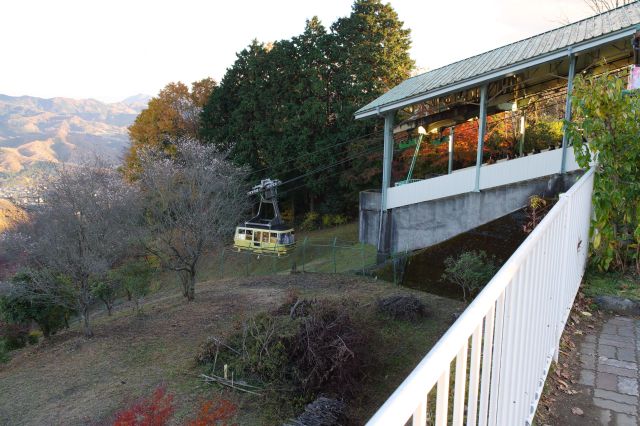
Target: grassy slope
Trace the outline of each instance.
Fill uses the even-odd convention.
[[[630,275],[626,275],[612,272],[606,273],[589,270],[585,275],[582,286],[582,289],[586,296],[591,297],[602,295],[618,296],[635,300],[640,300],[640,280]]]
[[[160,294],[146,302],[144,316],[138,318],[124,303],[112,318],[101,315],[95,318],[96,338],[85,341],[76,327],[55,337],[53,341],[17,352],[9,363],[0,368],[0,424],[83,424],[106,420],[133,398],[150,394],[156,385],[166,383],[170,392],[175,393],[177,409],[176,424],[193,415],[200,400],[213,398],[221,393],[240,404],[239,424],[260,424],[260,401],[252,397],[204,386],[196,378],[198,370],[193,360],[198,345],[208,336],[228,333],[243,317],[278,306],[284,299],[289,288],[296,288],[306,297],[352,297],[366,304],[383,295],[397,293],[399,289],[387,283],[360,278],[339,275],[298,274],[266,277],[254,277],[199,283],[196,302],[187,303],[175,292]],[[378,349],[387,361],[378,375],[369,378],[368,385],[356,412],[362,420],[366,419],[419,361],[451,323],[452,313],[460,310],[463,306],[458,302],[408,290],[403,291],[416,293],[428,306],[432,313],[430,318],[415,325],[391,321],[382,324],[388,341]]]
[[[374,246],[368,245],[361,246],[358,242],[358,223],[354,222],[343,226],[308,232],[297,231],[297,246],[295,252],[287,257],[277,258],[263,255],[258,257],[245,252],[237,253],[227,247],[222,254],[220,251],[209,254],[200,274],[200,279],[205,280],[233,277],[252,276],[280,273],[288,273],[294,265],[299,272],[303,269],[307,272],[334,272],[333,251],[332,245],[335,238],[336,246],[335,266],[337,272],[343,272],[361,270],[363,263],[367,266],[374,264],[376,259],[376,250]],[[307,238],[307,247],[303,248],[304,239]]]

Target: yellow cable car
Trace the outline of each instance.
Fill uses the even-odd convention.
[[[277,186],[282,183],[278,180],[264,179],[250,191],[248,195],[260,194],[260,203],[257,215],[236,228],[234,239],[234,246],[237,251],[249,251],[258,254],[280,256],[287,255],[295,249],[295,232],[293,228],[284,224],[280,215],[277,200]],[[271,204],[273,208],[273,218],[269,219],[263,217],[264,213],[263,204]]]

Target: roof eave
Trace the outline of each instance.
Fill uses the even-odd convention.
[[[396,110],[416,103],[481,85],[509,75],[538,65],[556,60],[571,54],[579,53],[609,43],[631,36],[638,30],[637,26],[633,26],[599,37],[572,45],[553,52],[531,58],[527,60],[474,77],[441,87],[437,89],[401,99],[397,101],[391,102],[371,108],[358,110],[354,115],[356,120],[362,119],[382,114],[383,113]]]

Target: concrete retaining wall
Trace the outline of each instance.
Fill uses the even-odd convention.
[[[381,195],[379,191],[364,191],[360,193],[360,216],[359,233],[360,241],[377,246],[379,254],[384,255],[401,251],[409,251],[431,246],[525,207],[531,195],[537,194],[549,197],[565,191],[578,179],[582,172],[578,171],[564,175],[554,175],[464,194],[422,202],[389,210],[383,217],[383,225],[380,229],[380,203]]]

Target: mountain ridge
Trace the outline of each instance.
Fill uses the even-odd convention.
[[[146,108],[149,96],[142,94],[135,95],[118,102],[106,103],[93,99],[77,99],[61,97],[43,98],[32,96],[12,96],[0,94],[0,173],[9,174],[19,172],[40,162],[75,162],[92,155],[97,155],[118,163],[129,144],[127,129],[133,122],[142,109]]]

